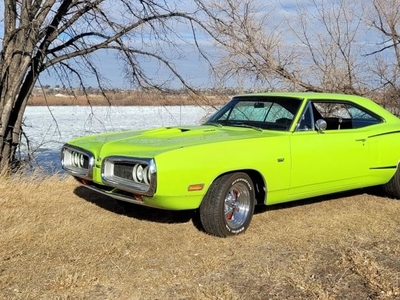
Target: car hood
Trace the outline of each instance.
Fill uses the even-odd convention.
[[[243,139],[250,139],[281,135],[286,133],[282,132],[259,130],[252,128],[230,127],[219,127],[206,125],[201,126],[165,127],[156,129],[137,131],[127,131],[115,133],[109,133],[79,138],[71,141],[69,144],[91,151],[95,156],[100,155],[104,157],[110,155],[121,155],[147,157],[153,157],[160,153],[186,147],[192,147],[198,145]]]

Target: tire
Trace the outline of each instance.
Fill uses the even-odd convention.
[[[245,232],[251,221],[254,212],[255,200],[255,196],[254,187],[251,179],[247,174],[239,172],[223,175],[215,180],[210,187],[202,201],[199,211],[201,224],[206,232],[212,235],[220,237],[225,237],[239,234]]]
[[[398,167],[394,175],[390,180],[389,182],[383,185],[383,190],[386,195],[392,198],[400,199],[400,172]]]

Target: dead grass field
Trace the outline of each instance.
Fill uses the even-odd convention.
[[[362,191],[310,200],[258,210],[248,231],[243,235],[226,239],[212,237],[200,231],[192,212],[167,212],[139,207],[128,213],[113,200],[84,189],[72,180],[53,177],[44,180],[24,179],[0,179],[0,299],[400,299],[400,202]]]
[[[175,105],[213,105],[217,106],[225,103],[230,99],[230,95],[219,95],[215,96],[207,95],[201,95],[197,96],[193,95],[182,95],[164,94],[152,92],[142,92],[130,91],[107,92],[107,98],[100,94],[76,95],[59,94],[57,95],[51,94],[44,96],[41,94],[34,94],[29,98],[28,105],[33,106],[68,106],[72,105],[79,106],[86,106],[90,105],[95,106],[106,106],[110,105],[115,106],[134,106],[138,105],[145,106],[157,106],[162,105],[166,106]]]

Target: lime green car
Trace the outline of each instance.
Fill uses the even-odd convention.
[[[211,235],[223,237],[239,234],[248,229],[256,204],[269,205],[365,187],[381,185],[390,197],[400,198],[400,174],[398,167],[400,156],[400,119],[369,99],[351,95],[316,93],[262,93],[235,96],[201,126],[166,127],[157,129],[102,134],[74,139],[62,147],[62,167],[86,187],[121,201],[170,210],[194,210],[198,212],[203,229]]]

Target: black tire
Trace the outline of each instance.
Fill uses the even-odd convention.
[[[201,224],[206,232],[212,235],[220,237],[225,237],[239,234],[245,231],[248,227],[251,221],[254,212],[255,200],[255,196],[254,187],[251,178],[245,173],[238,172],[223,175],[215,180],[210,187],[202,201],[199,212]]]
[[[400,199],[400,172],[398,167],[394,175],[390,180],[389,182],[383,185],[383,190],[386,195],[392,198]]]

